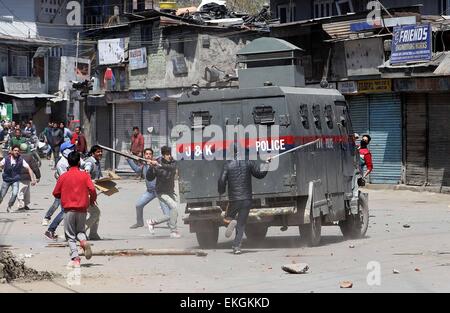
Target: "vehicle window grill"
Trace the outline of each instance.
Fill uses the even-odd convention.
[[[195,112],[192,112],[190,117],[192,128],[203,128],[210,125],[212,117],[209,111],[199,111]]]
[[[255,124],[274,124],[275,122],[275,112],[271,106],[259,106],[254,108],[253,112],[253,116]]]

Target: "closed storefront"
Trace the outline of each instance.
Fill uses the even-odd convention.
[[[446,93],[447,94],[429,94],[429,142],[428,175],[428,180],[431,185],[435,185],[450,186],[450,94]]]
[[[423,185],[442,186],[450,186],[450,94],[446,93],[433,93],[431,94],[410,94],[405,96],[406,102],[406,134],[407,138],[406,143],[406,183],[412,185],[425,186]]]
[[[370,176],[370,182],[377,184],[397,184],[401,182],[402,164],[402,134],[401,101],[399,96],[391,93],[387,94],[379,94],[351,97],[349,101],[351,117],[354,131],[362,135],[367,133],[373,138],[370,147],[372,154],[374,165],[374,170]]]
[[[152,101],[151,96],[155,93],[146,91],[139,92],[121,93],[107,95],[108,102],[112,104],[112,114],[113,126],[111,130],[113,140],[112,145],[114,149],[125,152],[129,152],[131,147],[131,137],[135,126],[139,127],[144,138],[145,148],[151,148],[155,151],[155,156],[159,156],[161,146],[170,145],[170,130],[176,117],[176,100],[166,97],[159,101]],[[116,170],[124,172],[132,172],[125,157],[117,155],[113,156],[113,166]],[[98,125],[101,126],[102,121],[98,121]],[[164,93],[158,91],[159,96]],[[107,136],[102,136],[107,140]]]
[[[142,122],[141,103],[127,103],[123,104],[115,104],[113,109],[115,122],[114,126],[114,149],[126,152],[130,151],[131,143],[131,136],[133,131],[133,127],[136,126],[140,127]],[[115,166],[116,170],[123,171],[130,171],[130,166],[129,166],[125,157],[116,154],[115,159]]]
[[[419,186],[425,184],[427,175],[427,96],[424,94],[410,94],[405,96],[406,102],[406,180],[406,184]]]

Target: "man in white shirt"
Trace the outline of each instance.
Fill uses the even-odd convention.
[[[0,168],[3,168],[3,181],[0,196],[0,202],[1,204],[9,188],[12,187],[12,195],[8,203],[7,212],[10,212],[12,207],[16,200],[19,190],[19,183],[21,176],[22,169],[24,168],[28,171],[31,178],[32,178],[31,184],[33,187],[36,183],[32,170],[29,165],[20,155],[20,147],[16,145],[12,147],[10,154],[3,159],[0,163]]]

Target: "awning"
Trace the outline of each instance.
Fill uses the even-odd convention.
[[[43,99],[57,98],[56,97],[56,96],[48,94],[31,94],[33,93],[25,94],[14,94],[2,92],[0,92],[0,95],[3,95],[16,98],[23,99],[44,98]]]

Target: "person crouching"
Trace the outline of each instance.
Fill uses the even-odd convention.
[[[68,155],[69,171],[65,173],[59,178],[52,195],[56,198],[61,199],[61,204],[64,209],[64,226],[65,236],[69,244],[71,261],[69,262],[68,267],[80,267],[80,259],[77,248],[76,241],[78,240],[87,260],[92,257],[92,252],[85,233],[86,225],[86,218],[88,207],[96,201],[97,195],[96,190],[89,174],[80,170],[80,154],[77,152],[73,152]]]

